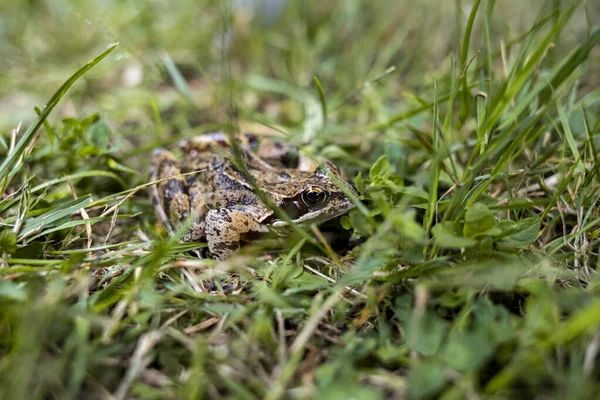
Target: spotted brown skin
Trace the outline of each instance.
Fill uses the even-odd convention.
[[[184,241],[207,241],[210,254],[220,260],[227,259],[242,241],[251,240],[272,229],[287,226],[286,222],[278,218],[277,214],[260,200],[242,172],[234,165],[226,135],[219,133],[196,136],[180,143],[184,155],[181,161],[168,150],[158,149],[153,153],[150,169],[150,180],[159,182],[152,186],[152,196],[157,216],[171,233],[189,216],[195,219],[183,237]],[[245,164],[256,185],[295,223],[320,223],[343,214],[350,210],[353,206],[349,198],[328,176],[326,169],[317,168],[310,163],[300,162],[296,168],[286,166],[296,155],[295,148],[286,142],[257,138],[251,135],[242,135],[239,139]],[[353,187],[343,180],[337,167],[327,162],[326,168],[341,181],[348,191],[356,193]]]

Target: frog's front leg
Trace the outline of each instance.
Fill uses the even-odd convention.
[[[249,214],[241,211],[228,209],[215,209],[210,211],[206,214],[205,225],[206,238],[210,252],[216,259],[223,260],[229,257],[235,250],[239,248],[242,240],[247,234],[268,232],[268,228],[258,222]]]
[[[171,234],[173,233],[173,225],[177,226],[184,219],[190,214],[190,201],[187,192],[187,183],[182,175],[182,168],[180,163],[172,153],[166,150],[158,149],[153,152],[150,170],[150,177],[151,181],[161,181],[151,187],[151,194],[155,209],[158,219],[162,221]]]

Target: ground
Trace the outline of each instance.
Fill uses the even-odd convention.
[[[75,398],[157,399],[194,398],[340,399],[465,398],[599,398],[600,280],[596,274],[600,241],[600,164],[597,160],[600,143],[600,7],[592,1],[343,0],[124,2],[22,1],[0,3],[0,179],[0,399]],[[356,207],[339,221],[322,226],[301,226],[286,240],[268,240],[249,246],[225,262],[199,258],[191,251],[204,244],[182,244],[156,221],[148,193],[148,162],[155,147],[175,148],[180,139],[215,130],[278,133],[301,145],[304,153],[334,162],[357,187]]]

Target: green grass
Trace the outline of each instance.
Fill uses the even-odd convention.
[[[0,399],[84,398],[149,399],[188,398],[359,398],[554,398],[591,399],[600,397],[600,281],[598,276],[600,237],[600,96],[599,7],[588,1],[309,1],[291,0],[285,12],[269,26],[219,2],[186,0],[173,4],[108,1],[5,2],[0,7],[0,153]],[[328,159],[341,167],[360,192],[360,203],[336,227],[299,227],[287,241],[267,241],[247,248],[225,263],[195,258],[188,251],[199,246],[171,239],[155,219],[148,193],[148,161],[154,147],[174,147],[182,139],[211,130],[279,131],[301,145],[306,153]],[[331,245],[321,240],[331,231],[353,237]],[[231,281],[245,284],[232,294],[220,287]],[[228,47],[218,46],[226,29],[233,30]],[[265,246],[277,251],[270,260],[263,258]]]

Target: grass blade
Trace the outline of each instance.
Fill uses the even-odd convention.
[[[48,116],[73,84],[83,75],[109,55],[119,44],[115,43],[104,52],[81,68],[64,83],[51,98],[42,111],[35,122],[31,124],[27,130],[16,144],[12,152],[9,153],[6,158],[0,166],[0,177],[4,177],[8,175],[9,170],[23,154],[38,128],[43,124]]]
[[[31,235],[42,229],[43,227],[70,215],[83,207],[92,203],[91,195],[87,195],[78,199],[70,201],[64,204],[38,216],[25,221],[21,229],[18,234],[18,240],[22,240],[30,235]]]

